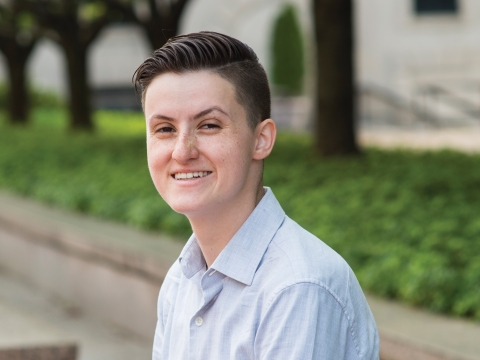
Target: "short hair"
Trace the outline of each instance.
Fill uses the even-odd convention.
[[[232,37],[219,33],[207,31],[202,32],[180,35],[170,38],[165,45],[158,49],[137,68],[132,79],[136,90],[141,87],[142,107],[144,107],[146,90],[154,78],[162,74],[171,72],[180,74],[185,72],[206,70],[217,74],[234,85],[237,102],[245,108],[248,125],[253,129],[263,120],[270,118],[271,108],[270,90],[266,73],[254,51],[246,44]]]

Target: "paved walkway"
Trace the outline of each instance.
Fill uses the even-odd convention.
[[[82,311],[62,299],[54,297],[22,279],[0,268],[0,348],[12,348],[26,346],[43,346],[65,344],[76,344],[78,348],[78,360],[146,360],[151,359],[151,344],[148,340],[82,313]]]
[[[141,271],[146,273],[163,271],[166,262],[173,262],[182,245],[170,239],[118,225],[78,215],[49,208],[26,199],[0,193],[0,226],[23,227],[31,235],[47,236],[49,240],[41,240],[42,246],[56,246],[69,256],[85,256],[86,252],[94,254],[92,261],[119,268],[122,272]],[[137,360],[150,358],[151,340],[147,340],[83,313],[81,309],[59,298],[53,298],[34,285],[26,283],[7,272],[0,272],[0,319],[9,319],[0,323],[0,338],[9,339],[3,335],[15,332],[23,337],[24,329],[33,330],[33,335],[24,336],[36,336],[34,329],[38,328],[44,336],[58,337],[59,342],[76,341],[80,346],[80,360]],[[381,334],[381,360],[480,360],[480,323],[437,315],[368,295],[368,300]],[[11,336],[9,341],[13,344],[18,341],[18,337]],[[145,259],[152,261],[149,266]]]
[[[360,130],[358,136],[360,144],[366,146],[375,146],[385,148],[400,148],[423,149],[450,149],[462,151],[469,153],[480,153],[480,126],[474,127],[464,127],[436,129],[412,129],[388,128],[364,129]]]
[[[431,313],[396,302],[382,299],[369,295],[367,299],[375,318],[382,339],[382,360],[440,360],[444,359],[461,360],[480,359],[480,323]]]

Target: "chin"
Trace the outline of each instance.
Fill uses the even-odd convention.
[[[214,205],[215,201],[210,192],[206,191],[188,191],[188,189],[181,189],[180,191],[177,189],[168,189],[164,194],[163,198],[168,205],[176,212],[187,216],[204,213]]]
[[[183,201],[178,201],[168,202],[167,200],[167,204],[176,212],[184,215],[188,217],[189,214],[192,214],[200,212],[201,210],[205,208],[202,204],[196,203],[192,203],[191,201],[181,202]]]

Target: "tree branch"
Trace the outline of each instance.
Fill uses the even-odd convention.
[[[109,17],[108,13],[107,13],[100,18],[94,22],[90,23],[84,30],[83,28],[84,36],[82,36],[81,41],[84,47],[88,47],[99,34],[111,21],[110,17]]]
[[[134,11],[131,2],[129,2],[126,4],[118,0],[104,0],[105,5],[106,5],[109,12],[113,11],[117,11],[122,14],[125,21],[130,22],[139,23],[141,22]]]
[[[160,21],[160,17],[158,8],[156,2],[156,0],[148,0],[149,7],[150,13],[150,17],[149,22]]]
[[[189,2],[189,0],[177,0],[171,7],[171,15],[173,19],[175,19],[178,24],[181,14],[183,13],[185,7]]]

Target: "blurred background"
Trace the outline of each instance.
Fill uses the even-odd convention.
[[[141,359],[149,357],[157,291],[166,268],[172,263],[191,232],[187,219],[169,209],[153,188],[146,165],[144,121],[140,101],[132,86],[132,75],[142,61],[174,35],[206,30],[221,32],[240,39],[252,47],[267,71],[272,89],[272,117],[281,129],[274,152],[266,162],[264,183],[272,188],[288,215],[340,253],[352,267],[368,297],[385,345],[382,360],[413,359],[412,350],[436,354],[437,358],[479,358],[480,314],[480,89],[480,2],[473,0],[12,0],[0,0],[0,335],[6,334],[0,349],[20,347],[38,335],[25,336],[25,328],[39,329],[41,344],[78,344],[80,359]],[[73,349],[66,347],[61,359],[71,359]],[[404,313],[404,305],[421,313]],[[70,337],[45,334],[72,333]],[[411,345],[398,350],[398,343]]]
[[[378,125],[430,122],[440,125],[475,124],[480,104],[479,61],[480,46],[478,42],[480,5],[471,0],[377,1],[356,1],[354,21],[356,85],[361,106],[360,120],[364,123],[374,122]],[[204,30],[220,31],[240,39],[253,47],[270,76],[276,95],[288,93],[295,95],[289,117],[279,110],[277,118],[281,125],[306,130],[311,119],[313,93],[315,89],[315,40],[311,1],[305,0],[235,1],[191,0],[182,2],[181,14],[177,15],[176,29],[158,24],[158,30],[147,27],[151,16],[148,1],[133,1],[130,9],[109,8],[109,1],[83,1],[77,11],[83,18],[83,24],[94,24],[109,11],[110,17],[102,22],[101,29],[86,47],[86,79],[92,91],[92,101],[94,109],[140,109],[132,91],[131,81],[134,70],[157,46],[149,38],[148,32],[157,32],[159,46],[174,33],[186,33]],[[62,100],[68,100],[68,61],[63,53],[61,39],[49,23],[49,18],[35,20],[35,11],[20,10],[22,1],[4,0],[5,4],[18,4],[18,10],[9,9],[10,5],[4,5],[3,16],[4,22],[12,21],[9,17],[15,17],[17,24],[3,24],[3,36],[14,36],[24,44],[37,40],[26,61],[25,75],[28,82],[38,90],[55,93]],[[278,78],[274,74],[275,61],[285,61],[286,72],[295,72],[300,82],[293,91]],[[4,83],[8,84],[8,62],[4,51],[0,75]],[[282,57],[282,50],[288,53],[289,45],[299,55],[289,58]],[[44,1],[45,12],[54,5]],[[279,46],[274,50],[275,39],[282,39]],[[79,18],[79,30],[84,26]]]

